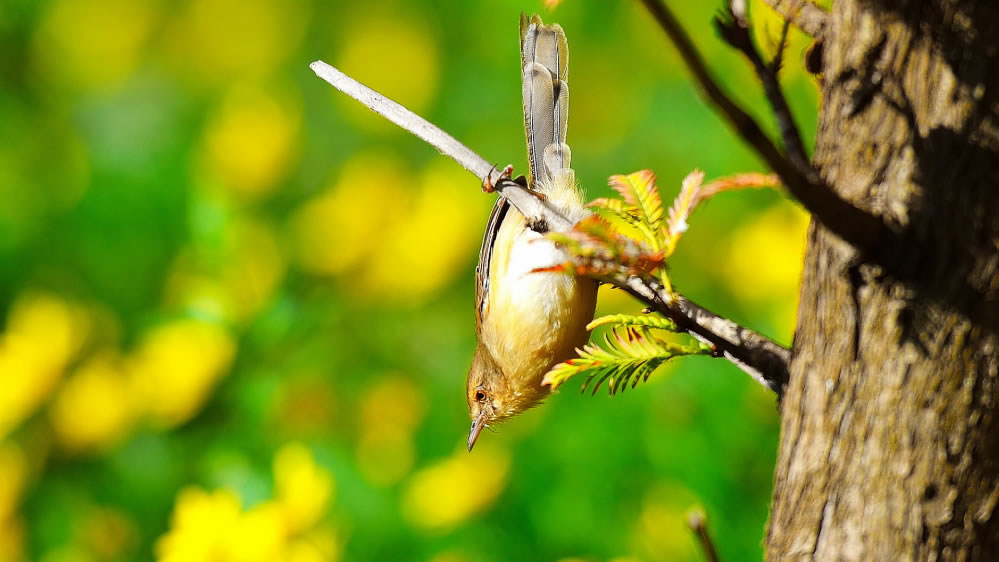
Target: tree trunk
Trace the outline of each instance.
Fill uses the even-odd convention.
[[[999,394],[997,388],[999,300],[999,1],[913,0],[835,0],[825,34],[821,86],[823,100],[814,160],[823,177],[843,198],[899,227],[904,241],[890,267],[874,266],[819,224],[811,224],[789,383],[782,405],[782,427],[773,506],[767,540],[767,559],[936,560],[999,560]]]

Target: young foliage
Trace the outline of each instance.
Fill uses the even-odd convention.
[[[548,238],[562,245],[572,257],[571,261],[538,271],[557,271],[600,278],[620,273],[656,279],[672,295],[672,286],[667,273],[667,262],[676,249],[679,239],[689,227],[688,219],[698,204],[720,192],[734,189],[780,185],[774,175],[742,174],[703,185],[704,174],[696,169],[683,180],[680,191],[670,208],[664,209],[655,175],[647,169],[627,175],[611,176],[609,183],[621,198],[599,198],[588,204],[594,214],[579,222],[569,232],[549,233]],[[677,333],[681,332],[672,320],[653,314],[638,316],[620,314],[596,318],[587,327],[588,331],[607,324],[613,327],[604,337],[603,346],[591,342],[578,352],[580,357],[555,365],[542,382],[556,388],[576,374],[587,374],[584,391],[595,381],[593,393],[606,381],[611,395],[625,388],[630,380],[632,387],[647,379],[652,372],[667,360],[680,355],[713,354],[712,348],[691,338],[689,346],[668,342],[653,336],[652,328]]]
[[[586,391],[595,380],[591,392],[595,394],[603,383],[607,382],[610,396],[625,390],[630,382],[633,389],[639,382],[645,382],[654,370],[671,358],[684,355],[700,355],[711,354],[711,347],[694,341],[689,345],[682,345],[657,338],[647,326],[625,325],[613,327],[604,337],[604,347],[590,343],[584,346],[578,357],[559,364],[546,374],[542,384],[549,384],[554,389],[573,376],[583,373],[588,377],[581,390]]]

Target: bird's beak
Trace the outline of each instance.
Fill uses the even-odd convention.
[[[468,439],[468,451],[470,452],[474,446],[481,432],[486,424],[486,409],[482,408],[479,414],[472,422]]]

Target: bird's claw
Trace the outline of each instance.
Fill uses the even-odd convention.
[[[482,182],[482,191],[486,193],[494,193],[496,184],[502,181],[511,179],[513,171],[513,165],[508,165],[499,171],[499,176],[493,181],[493,172],[497,170],[496,166],[493,166],[490,172]]]

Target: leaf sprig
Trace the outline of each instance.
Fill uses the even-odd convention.
[[[668,260],[676,250],[679,239],[689,228],[688,219],[698,204],[722,191],[780,185],[776,176],[751,173],[725,178],[703,185],[704,174],[696,170],[687,175],[673,204],[668,210],[664,209],[654,173],[647,169],[627,175],[611,176],[609,184],[621,198],[599,198],[588,204],[594,214],[578,223],[569,232],[549,233],[548,238],[563,246],[572,257],[572,261],[537,271],[558,271],[600,278],[620,273],[654,278],[672,295],[672,286],[667,271]],[[544,378],[543,383],[556,388],[578,373],[588,375],[582,391],[586,391],[594,381],[593,394],[606,381],[611,395],[648,379],[652,372],[671,358],[684,355],[712,355],[712,347],[690,338],[690,344],[682,345],[655,337],[654,329],[677,333],[682,332],[672,320],[656,314],[637,316],[618,314],[597,318],[587,326],[588,330],[607,325],[612,327],[604,336],[602,345],[591,342],[578,351],[580,357],[555,365]]]
[[[604,347],[588,343],[581,351],[578,357],[559,364],[546,374],[542,384],[548,384],[554,389],[573,376],[584,372],[588,377],[582,388],[584,392],[593,384],[591,393],[595,394],[603,383],[607,382],[610,396],[626,389],[629,384],[633,388],[640,382],[647,381],[650,375],[661,365],[673,357],[688,355],[708,355],[712,353],[711,347],[693,340],[689,346],[663,340],[655,336],[649,327],[637,325],[623,325],[612,328],[604,337]]]

